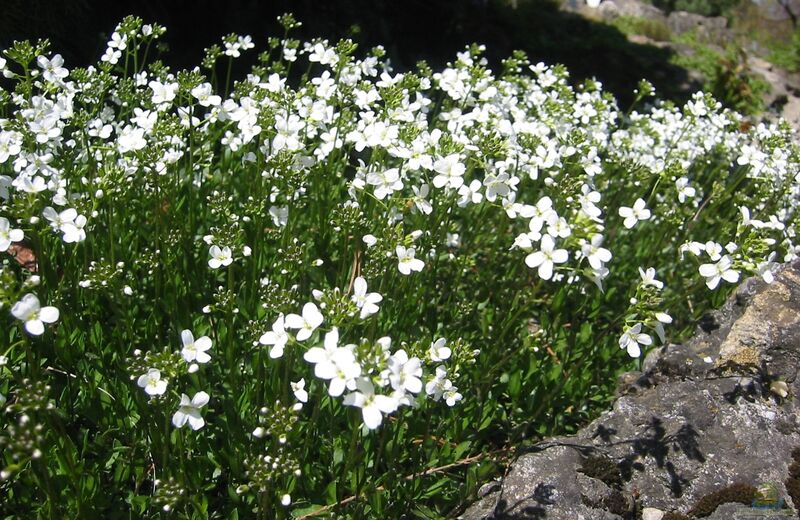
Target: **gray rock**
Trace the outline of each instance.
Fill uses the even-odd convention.
[[[771,286],[753,278],[744,282],[723,307],[702,320],[695,336],[685,345],[669,345],[648,356],[642,373],[629,373],[613,407],[574,436],[550,439],[526,449],[512,465],[502,484],[461,515],[464,520],[513,518],[590,519],[634,518],[644,508],[688,512],[702,497],[740,482],[756,486],[771,482],[791,507],[791,500],[784,487],[793,448],[800,447],[800,381],[796,376],[800,367],[800,261],[781,270]],[[725,504],[709,518],[734,519],[739,504]],[[784,381],[790,395],[784,399],[775,392],[775,381]],[[788,509],[785,518],[796,517]]]
[[[673,11],[667,18],[666,22],[669,28],[672,33],[678,35],[690,32],[695,32],[699,41],[720,44],[728,41],[730,36],[727,27],[727,20],[723,17],[707,17],[692,13],[681,11]]]

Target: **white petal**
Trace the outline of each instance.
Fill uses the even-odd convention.
[[[381,424],[382,420],[382,413],[374,403],[362,408],[362,415],[364,423],[369,429],[375,429]],[[433,184],[436,184],[435,179]]]
[[[302,329],[305,325],[303,318],[296,314],[292,313],[285,316],[285,326],[289,328],[296,329]]]
[[[205,422],[203,418],[198,411],[195,410],[188,415],[188,420],[190,427],[194,430],[198,430],[204,426]]]
[[[41,320],[35,319],[37,320],[30,320],[25,323],[25,328],[30,334],[38,336],[44,333],[44,326]]]
[[[41,308],[39,314],[40,320],[46,323],[52,323],[56,322],[59,318],[59,310],[55,307],[50,306],[46,306]],[[738,279],[738,272],[737,277]]]
[[[179,410],[173,415],[172,419],[172,423],[175,427],[180,428],[182,427],[187,423],[188,415]]]
[[[545,258],[543,253],[541,251],[537,251],[530,254],[526,256],[525,262],[528,267],[533,268],[537,267],[542,264]]]
[[[345,389],[345,383],[344,379],[336,378],[331,379],[328,391],[329,395],[335,397],[341,396]]]
[[[191,401],[192,406],[196,408],[200,408],[204,406],[209,402],[210,396],[204,391],[197,392]]]
[[[538,274],[542,279],[546,280],[550,280],[552,276],[553,272],[553,262],[546,260],[539,266],[538,270]]]
[[[208,336],[204,336],[194,341],[195,347],[198,351],[204,351],[209,350],[212,346],[212,340]]]

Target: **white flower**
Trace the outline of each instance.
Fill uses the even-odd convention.
[[[652,339],[648,334],[641,333],[642,323],[638,323],[632,327],[627,328],[619,340],[620,348],[627,349],[628,355],[634,358],[638,358],[641,354],[640,345],[652,345]]]
[[[550,235],[544,235],[541,240],[540,245],[540,250],[529,254],[524,261],[530,268],[534,268],[538,267],[538,273],[539,277],[545,280],[550,280],[553,274],[554,265],[566,262],[569,257],[568,252],[564,249],[555,249],[555,243],[553,239]]]
[[[403,185],[398,168],[392,168],[387,170],[378,172],[371,172],[367,174],[366,183],[374,186],[374,195],[378,200],[382,200],[393,193],[402,189]]]
[[[388,359],[388,379],[392,388],[402,392],[419,393],[422,389],[422,382],[420,378],[422,374],[421,362],[418,357],[414,357],[409,359],[407,353],[401,349]]]
[[[287,225],[288,221],[288,213],[289,209],[288,206],[282,207],[275,206],[271,206],[269,210],[270,215],[274,224],[279,227],[283,227]]]
[[[446,338],[440,338],[433,342],[428,350],[428,354],[432,362],[437,362],[444,361],[450,358],[452,352],[450,348],[446,346]]]
[[[364,319],[369,316],[378,312],[379,308],[377,304],[382,301],[382,296],[378,293],[367,293],[367,281],[362,277],[360,276],[355,279],[353,286],[353,293],[352,300],[360,310],[360,318]]]
[[[663,283],[655,278],[656,274],[655,268],[650,267],[645,271],[639,266],[639,271],[643,286],[651,285],[659,289],[663,289]]]
[[[763,280],[768,284],[771,284],[774,280],[774,276],[771,269],[774,264],[774,260],[776,256],[776,252],[773,251],[764,262],[759,263],[757,266],[757,270],[758,274],[762,276]]]
[[[312,335],[313,331],[321,325],[324,319],[322,314],[314,303],[309,302],[305,304],[302,310],[302,316],[293,313],[286,316],[285,321],[285,326],[294,329],[298,329],[296,337],[297,341],[303,341],[307,339]]]
[[[294,395],[296,399],[302,403],[306,403],[308,400],[308,394],[305,388],[305,381],[303,377],[299,381],[295,382],[290,382],[291,388]]]
[[[59,310],[55,307],[49,306],[41,307],[38,297],[32,293],[28,293],[12,307],[11,314],[16,318],[24,322],[26,331],[32,335],[41,335],[44,331],[44,323],[55,323],[59,318]]]
[[[85,215],[78,215],[73,222],[63,224],[60,229],[63,233],[63,241],[66,243],[78,243],[84,241],[86,238],[86,233],[84,229],[87,222]]]
[[[623,225],[628,229],[632,228],[641,220],[647,220],[650,218],[651,214],[650,210],[646,208],[645,201],[639,197],[635,202],[632,208],[621,206],[618,211],[620,216],[625,218]]]
[[[469,185],[463,184],[459,187],[458,192],[459,198],[457,201],[457,206],[461,207],[465,207],[469,204],[479,204],[483,199],[483,194],[480,192],[482,185],[480,181],[474,178]]]
[[[724,255],[719,261],[714,264],[703,264],[699,267],[699,271],[702,276],[706,277],[706,284],[710,290],[715,290],[721,279],[735,284],[739,279],[739,272],[732,268],[732,258],[728,255]]]
[[[678,194],[678,199],[680,203],[684,202],[686,198],[692,198],[695,196],[696,192],[695,188],[691,187],[687,178],[685,177],[681,177],[676,180],[676,187]]]
[[[212,340],[207,336],[203,336],[195,340],[191,331],[187,329],[181,332],[181,338],[183,346],[181,353],[187,363],[191,363],[195,361],[198,363],[207,363],[212,358],[205,352],[212,347]]]
[[[291,495],[289,494],[284,494],[283,496],[282,494],[280,501],[283,506],[289,506],[291,503]]]
[[[209,252],[211,257],[208,261],[208,265],[213,269],[217,269],[222,266],[229,266],[233,261],[231,248],[227,246],[221,248],[216,245],[212,245]]]
[[[212,85],[206,82],[199,85],[192,90],[191,93],[198,101],[199,105],[206,107],[219,105],[222,101],[220,96],[213,94]]]
[[[259,343],[263,345],[273,345],[269,352],[269,356],[274,359],[282,357],[286,343],[287,344],[289,337],[285,330],[284,316],[282,312],[272,326],[272,331],[267,332],[260,337]]]
[[[364,424],[370,429],[375,429],[381,425],[383,414],[389,414],[395,411],[397,407],[397,401],[391,397],[375,393],[374,385],[367,378],[359,378],[356,382],[357,391],[349,394],[344,398],[344,404],[350,406],[355,406],[362,409],[362,416]]]
[[[418,272],[422,270],[424,266],[424,262],[422,260],[415,258],[415,248],[406,248],[399,244],[396,248],[396,254],[398,258],[398,270],[405,275],[410,275],[413,270]]]
[[[24,232],[20,229],[11,229],[9,221],[5,217],[0,217],[0,252],[6,252],[12,243],[22,241],[24,237]]]
[[[458,152],[439,159],[433,165],[433,169],[438,173],[433,180],[433,185],[437,188],[441,188],[447,186],[456,189],[463,185],[464,181],[463,176],[466,170],[466,166],[462,163]]]
[[[664,312],[656,312],[655,314],[656,322],[652,326],[656,332],[662,344],[666,342],[666,338],[664,328],[664,324],[669,324],[673,321],[672,317],[668,314]]]
[[[175,99],[179,85],[178,83],[161,83],[157,81],[152,81],[148,84],[153,92],[152,100],[154,104],[158,105],[164,103],[169,103]]]
[[[430,379],[426,384],[425,389],[427,395],[432,397],[435,401],[440,400],[448,390],[450,390],[453,386],[451,381],[447,377],[447,372],[445,367],[440,365],[435,368],[435,376]]]
[[[199,410],[209,402],[209,396],[205,391],[200,391],[195,394],[191,401],[187,394],[182,394],[179,408],[172,417],[172,423],[176,428],[181,428],[188,422],[192,430],[197,430],[203,427],[205,422]]]
[[[164,394],[167,387],[167,381],[161,378],[161,374],[159,370],[151,367],[146,374],[141,375],[138,379],[137,384],[144,389],[147,394],[151,396]]]
[[[449,388],[445,389],[443,395],[446,403],[449,407],[453,407],[460,401],[461,401],[463,396],[457,391],[457,387],[450,385]]]
[[[321,379],[330,379],[334,376],[336,371],[333,357],[339,349],[338,344],[339,337],[338,328],[333,327],[331,331],[326,334],[323,342],[324,348],[318,347],[312,347],[303,356],[306,361],[315,365],[315,376]]]
[[[610,261],[612,257],[611,253],[608,249],[601,247],[604,239],[603,235],[599,234],[594,234],[591,239],[591,243],[584,243],[581,247],[581,253],[587,258],[588,262],[593,270],[597,271],[601,269],[605,263]]]

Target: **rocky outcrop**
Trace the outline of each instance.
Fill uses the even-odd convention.
[[[800,444],[800,387],[800,262],[782,268],[772,285],[755,278],[745,281],[723,307],[700,322],[696,336],[685,345],[672,345],[653,351],[643,363],[643,372],[626,374],[613,407],[574,436],[549,439],[524,450],[501,482],[483,487],[487,494],[462,515],[463,520],[536,518],[586,520],[647,518],[653,520],[694,517],[729,520],[748,510],[753,501],[776,509],[783,500],[784,509],[770,511],[770,518],[798,518],[791,508],[800,506],[800,484],[800,451],[792,453]]]

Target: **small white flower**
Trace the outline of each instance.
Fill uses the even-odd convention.
[[[211,257],[208,261],[208,265],[213,269],[217,269],[222,266],[229,266],[233,261],[231,248],[227,246],[221,248],[216,245],[212,245],[209,252]]]
[[[297,341],[303,341],[307,339],[311,336],[315,329],[321,325],[324,319],[322,314],[314,303],[309,302],[305,304],[302,310],[302,316],[295,314],[290,314],[285,317],[285,326],[294,329],[298,329],[296,337]]]
[[[269,352],[270,358],[274,359],[282,357],[285,346],[289,339],[289,337],[285,330],[284,315],[281,313],[273,324],[272,327],[272,331],[267,332],[262,335],[259,340],[259,343],[263,345],[271,345],[272,347]]]
[[[463,176],[466,170],[466,166],[461,161],[459,153],[454,153],[435,161],[432,168],[438,173],[433,180],[433,185],[437,188],[442,188],[446,186],[452,188],[457,189],[464,184]]]
[[[424,263],[422,260],[415,258],[415,248],[406,248],[399,244],[396,248],[396,254],[398,258],[398,270],[405,275],[410,275],[412,271],[420,272],[424,268]]]
[[[652,338],[648,335],[641,332],[642,327],[642,323],[638,323],[632,327],[627,328],[619,340],[620,349],[626,349],[629,355],[634,358],[638,358],[641,354],[640,345],[652,345]]]
[[[212,340],[207,336],[203,336],[195,340],[191,331],[187,329],[181,332],[181,338],[183,346],[181,353],[187,363],[197,362],[198,363],[207,363],[212,358],[205,352],[212,347]]]
[[[27,293],[21,300],[14,304],[11,310],[12,315],[25,323],[24,327],[29,334],[38,336],[44,333],[44,323],[55,323],[59,318],[59,310],[55,307],[49,306],[41,307],[38,297],[31,293]]]
[[[678,199],[680,203],[685,202],[686,198],[694,198],[696,191],[693,187],[689,185],[689,180],[685,177],[681,177],[676,180],[676,187],[678,194]]]
[[[618,211],[620,216],[625,219],[623,223],[624,226],[629,229],[634,227],[640,220],[648,220],[651,216],[650,210],[646,208],[646,204],[644,200],[639,197],[635,202],[632,208],[621,206]]]
[[[729,255],[724,255],[719,261],[714,264],[709,263],[703,264],[699,267],[699,271],[702,276],[706,277],[706,284],[710,290],[715,290],[722,278],[732,284],[738,282],[740,273],[732,268],[733,261]]]
[[[774,260],[776,256],[776,252],[773,251],[764,262],[759,263],[757,266],[757,270],[758,274],[762,276],[763,280],[768,284],[771,284],[774,280],[774,276],[771,270],[774,264]]]
[[[308,400],[308,394],[305,388],[305,381],[303,377],[299,381],[295,382],[290,382],[291,387],[294,395],[296,399],[302,403],[306,403]]]
[[[158,369],[150,368],[147,373],[140,376],[137,382],[138,386],[142,387],[148,395],[152,396],[165,394],[164,393],[167,387],[167,381],[161,378],[161,373]]]
[[[362,277],[360,276],[355,279],[353,286],[353,293],[352,300],[360,310],[360,318],[363,319],[378,312],[379,308],[377,304],[382,301],[382,296],[378,293],[367,293],[367,281]]]
[[[554,265],[567,262],[569,255],[566,249],[555,249],[555,243],[553,239],[550,235],[544,235],[541,240],[540,245],[540,250],[529,254],[524,261],[530,268],[534,268],[538,267],[538,276],[544,280],[550,280],[553,275]]]
[[[0,252],[6,252],[13,242],[20,242],[24,237],[24,232],[20,229],[12,229],[8,220],[4,217],[0,217]]]
[[[659,289],[663,289],[663,283],[655,278],[656,274],[655,268],[649,267],[646,271],[639,267],[639,271],[643,286],[651,285]]]
[[[374,385],[367,378],[359,378],[356,382],[357,391],[348,394],[344,399],[344,404],[350,406],[361,408],[363,421],[367,428],[372,429],[378,428],[382,422],[383,414],[389,414],[393,412],[397,409],[397,401],[391,397],[375,393]]]
[[[450,358],[452,352],[450,348],[446,346],[446,338],[440,338],[433,342],[428,350],[428,354],[432,362],[439,362],[444,361]]]
[[[209,396],[205,391],[200,391],[195,394],[191,401],[187,394],[182,394],[179,408],[172,417],[172,423],[176,428],[181,428],[188,422],[192,430],[197,430],[203,427],[205,422],[199,410],[209,402]]]

